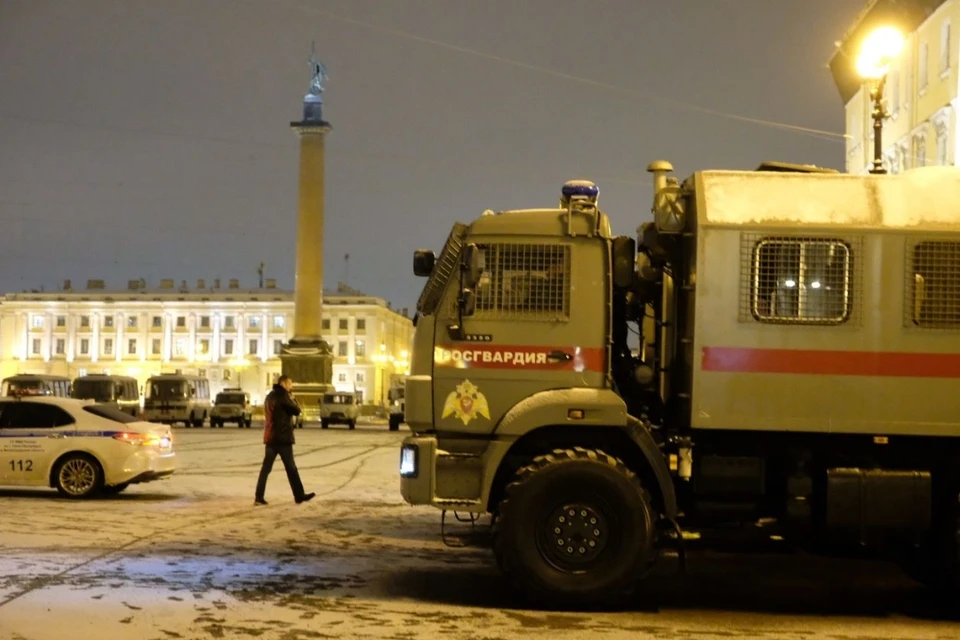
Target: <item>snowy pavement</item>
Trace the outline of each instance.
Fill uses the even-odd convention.
[[[710,639],[730,637],[865,640],[869,638],[943,639],[960,637],[960,624],[930,603],[927,594],[886,564],[774,555],[747,558],[713,553],[691,555],[689,574],[654,577],[623,611],[599,613],[546,613],[520,609],[485,548],[446,548],[439,538],[439,511],[405,505],[398,492],[399,434],[378,425],[361,425],[355,430],[308,428],[297,432],[296,456],[306,488],[319,494],[311,503],[295,505],[278,459],[267,488],[268,507],[254,507],[251,500],[262,453],[259,429],[176,430],[178,472],[170,480],[132,487],[119,497],[80,502],[62,500],[54,490],[0,489],[0,640],[229,639],[387,638],[400,640],[438,636],[469,640],[496,638],[553,638]]]

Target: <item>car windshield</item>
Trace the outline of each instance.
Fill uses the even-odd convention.
[[[220,404],[245,405],[245,398],[243,394],[233,393],[220,393],[216,396],[215,404]]]
[[[114,401],[115,397],[115,385],[113,381],[109,380],[81,380],[76,380],[73,386],[72,397],[79,399],[90,399],[100,402]]]
[[[322,401],[326,404],[353,404],[353,399],[351,395],[345,394],[325,394]]]
[[[138,419],[113,407],[101,405],[90,405],[82,407],[84,410],[94,415],[116,422],[126,424],[139,421]]]

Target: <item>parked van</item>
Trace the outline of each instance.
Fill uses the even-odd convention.
[[[331,424],[346,424],[350,430],[355,428],[357,418],[359,414],[359,400],[356,393],[336,391],[324,394],[320,409],[321,427],[325,429]]]
[[[194,375],[164,374],[149,378],[145,386],[144,415],[146,420],[171,424],[177,422],[183,422],[186,427],[202,427],[211,410],[209,382],[206,378]]]
[[[138,381],[132,377],[112,375],[94,375],[77,377],[73,382],[71,396],[77,399],[91,399],[98,403],[111,405],[121,411],[136,417],[140,414],[141,401]]]
[[[3,379],[0,395],[7,396],[42,395],[48,396],[65,397],[70,397],[70,386],[71,382],[69,378],[61,376],[37,374],[20,374]]]

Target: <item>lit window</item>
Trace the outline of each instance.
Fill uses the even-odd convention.
[[[282,352],[282,348],[283,342],[280,340],[274,340],[273,345],[273,355],[280,355]]]
[[[365,357],[365,341],[361,340],[357,340],[355,343],[355,353],[356,357]]]
[[[286,322],[285,323],[286,318],[281,315],[274,315],[273,318],[273,325],[274,329],[281,329],[285,328]]]
[[[210,341],[207,339],[200,339],[198,345],[198,355],[205,355],[209,354],[210,348]]]
[[[43,316],[38,314],[31,315],[31,326],[34,328],[42,328],[44,324]]]
[[[348,355],[348,345],[346,341],[340,341],[338,345],[338,356],[344,357]]]
[[[136,328],[138,324],[137,316],[133,315],[129,315],[131,316],[127,316],[127,327],[130,328]]]
[[[248,323],[248,329],[257,329],[261,327],[261,317],[257,315],[249,316]]]
[[[110,328],[114,327],[114,315],[108,315],[103,317],[103,326],[106,328]]]
[[[186,352],[186,344],[184,338],[178,338],[175,340],[174,353],[175,356],[184,356]]]

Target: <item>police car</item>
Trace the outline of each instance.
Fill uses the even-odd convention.
[[[169,426],[143,422],[108,405],[96,404],[91,401],[47,396],[0,398],[0,485],[56,487],[62,495],[72,498],[84,498],[99,494],[117,494],[130,485],[161,479],[174,473],[174,454]]]

